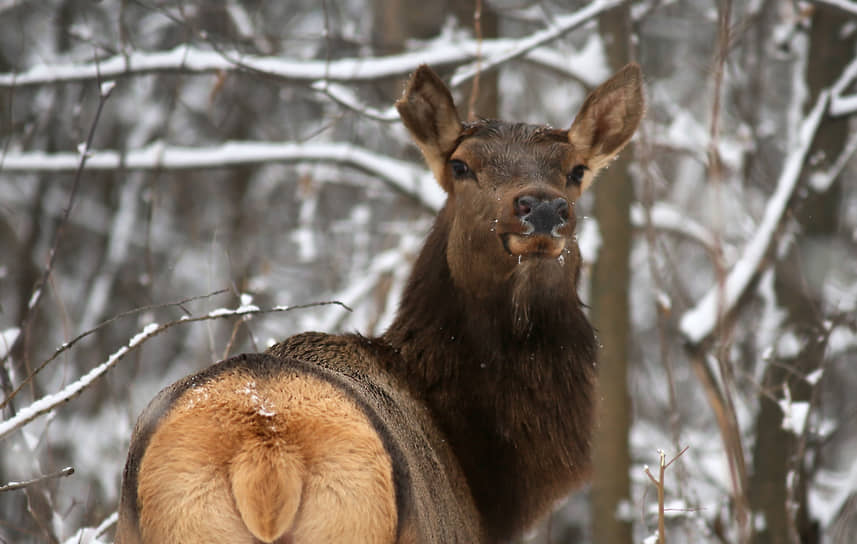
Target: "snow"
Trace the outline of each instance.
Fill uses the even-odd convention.
[[[113,90],[116,84],[115,81],[107,81],[103,82],[100,86],[100,93],[102,98],[105,98],[109,96]]]
[[[711,249],[715,248],[717,244],[716,238],[710,230],[696,221],[685,212],[666,202],[655,202],[649,210],[652,226],[656,229],[675,233],[696,241],[706,248]],[[641,203],[633,203],[630,212],[632,224],[637,228],[643,228],[647,227],[646,218],[646,211]]]
[[[722,286],[715,284],[697,304],[683,315],[680,321],[680,331],[691,343],[698,343],[713,332],[722,313],[728,313],[735,305],[760,267],[782,218],[786,211],[788,202],[797,184],[800,172],[814,135],[827,108],[829,94],[822,93],[815,105],[802,124],[800,132],[799,147],[791,152],[786,159],[779,178],[776,190],[769,200],[762,219],[752,238],[745,247],[742,255],[729,272]]]
[[[243,305],[243,304],[238,307],[233,309],[229,308],[219,308],[212,310],[207,313],[207,317],[212,318],[223,317],[237,315],[256,313],[260,312],[262,310],[258,306],[251,304]]]
[[[1,438],[23,425],[42,415],[51,411],[61,404],[75,397],[111,368],[128,353],[146,339],[160,332],[159,326],[155,322],[145,326],[142,331],[131,338],[127,345],[121,347],[104,361],[79,378],[56,393],[46,395],[19,410],[13,417],[0,422],[0,438]]]
[[[595,57],[580,55],[577,66],[558,60],[556,53],[541,51],[538,47],[560,36],[567,31],[588,21],[600,13],[622,2],[619,0],[599,0],[572,14],[557,17],[551,28],[517,40],[503,39],[492,40],[486,39],[480,44],[473,40],[431,42],[421,49],[394,55],[369,58],[343,58],[329,61],[247,55],[234,51],[211,51],[188,45],[180,45],[168,51],[147,52],[136,50],[102,60],[96,63],[74,63],[34,66],[24,72],[0,74],[0,87],[18,87],[40,84],[92,80],[155,72],[211,73],[241,69],[247,69],[291,81],[314,82],[318,81],[359,82],[371,81],[410,73],[423,63],[438,67],[473,60],[479,47],[484,58],[482,65],[484,69],[512,58],[523,56],[530,61],[558,70],[576,79],[594,83],[602,81],[594,78],[605,69],[600,65],[597,71],[586,72],[592,65],[581,60]],[[470,71],[457,74],[452,86],[471,78],[476,64]],[[591,55],[593,51],[584,49],[584,54]]]
[[[93,528],[88,527],[79,529],[75,534],[64,541],[63,544],[107,544],[111,541],[103,535],[108,529],[118,521],[118,512],[114,512],[97,527]]]
[[[13,327],[0,331],[0,360],[4,359],[7,355],[11,346],[13,346],[21,330],[17,327]]]
[[[145,326],[141,332],[131,338],[128,344],[128,347],[133,348],[134,347],[157,331],[160,326],[156,323],[150,323]]]
[[[583,262],[588,263],[595,263],[603,240],[601,236],[597,220],[585,216],[579,224],[577,238]]]
[[[93,151],[86,164],[87,170],[114,170],[120,167],[131,170],[219,168],[244,164],[275,162],[328,162],[341,164],[360,169],[383,180],[395,189],[412,196],[431,209],[439,209],[447,197],[427,169],[416,167],[412,163],[388,157],[353,144],[344,142],[316,143],[231,141],[215,146],[198,148],[167,145],[160,141],[136,150],[130,150],[123,156],[115,151]],[[7,173],[19,171],[34,172],[47,172],[76,171],[79,167],[80,156],[72,153],[25,152],[8,154],[3,161],[3,170]]]
[[[818,368],[809,374],[805,377],[805,381],[809,384],[815,386],[820,380],[824,373],[824,368]]]
[[[782,429],[791,432],[797,436],[802,436],[806,428],[807,420],[811,405],[807,402],[792,402],[782,398],[778,403],[784,415],[781,425]]]
[[[595,0],[579,10],[573,13],[565,15],[558,15],[552,18],[551,26],[544,30],[538,31],[527,37],[519,40],[505,50],[495,51],[487,51],[483,44],[482,51],[484,58],[480,63],[472,63],[468,66],[457,69],[450,83],[454,87],[471,78],[479,71],[484,71],[510,60],[524,55],[529,51],[559,37],[574,28],[591,20],[598,15],[622,3],[623,0]],[[586,71],[585,66],[582,71]]]

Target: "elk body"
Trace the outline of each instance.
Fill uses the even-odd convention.
[[[118,544],[175,542],[290,543],[340,542],[465,543],[509,541],[533,523],[587,475],[594,402],[596,342],[576,291],[581,258],[574,236],[574,203],[596,175],[630,140],[644,109],[639,67],[630,64],[589,95],[569,130],[496,121],[461,122],[448,89],[425,65],[414,73],[396,107],[447,197],[413,269],[395,321],[382,337],[300,333],[260,354],[246,354],[222,361],[163,390],[140,416],[132,440],[123,480],[117,538]]]

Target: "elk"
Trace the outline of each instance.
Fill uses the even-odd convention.
[[[447,198],[414,265],[393,324],[379,337],[311,332],[295,335],[261,353],[240,355],[215,364],[162,390],[142,413],[133,433],[123,478],[116,541],[121,544],[218,542],[299,544],[320,542],[403,543],[488,543],[509,541],[533,524],[587,477],[596,385],[596,340],[577,293],[581,257],[576,240],[574,203],[603,167],[629,142],[644,112],[640,67],[631,63],[592,92],[568,130],[491,120],[461,122],[449,90],[431,69],[423,65],[412,75],[396,108]]]

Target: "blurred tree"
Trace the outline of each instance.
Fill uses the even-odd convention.
[[[592,528],[595,542],[601,544],[632,543],[632,526],[630,518],[630,466],[631,462],[629,442],[632,408],[628,387],[628,371],[631,337],[629,294],[630,284],[630,258],[633,236],[630,214],[634,191],[629,169],[632,160],[630,150],[625,150],[594,183],[594,214],[598,220],[602,241],[592,274],[591,293],[592,318],[601,348],[599,355],[599,390],[598,429],[593,443]],[[628,4],[622,4],[599,17],[599,29],[604,41],[611,69],[616,70],[629,61],[632,31]]]
[[[793,402],[813,402],[813,386],[803,378],[823,366],[828,339],[824,316],[830,311],[822,296],[825,279],[835,257],[831,250],[841,225],[842,174],[823,190],[809,189],[805,198],[795,206],[794,218],[802,235],[790,243],[785,257],[777,262],[775,287],[778,301],[786,311],[785,330],[792,331],[800,340],[802,347],[795,355],[775,359],[766,366],[759,394],[759,408],[754,425],[756,440],[753,450],[753,471],[750,484],[751,507],[759,522],[753,538],[754,544],[772,544],[798,541],[807,544],[819,542],[818,526],[808,516],[807,479],[812,468],[806,460],[806,449],[819,445],[806,442],[806,435],[800,436],[780,425],[785,415],[779,403],[788,397]],[[806,78],[809,92],[807,107],[811,107],[817,99],[839,76],[853,57],[857,43],[854,32],[846,28],[847,22],[839,9],[819,3],[812,10]],[[849,119],[842,117],[825,116],[818,130],[802,173],[802,182],[808,186],[811,174],[827,170],[840,155],[848,139]]]
[[[427,3],[421,0],[373,0],[373,42],[382,54],[398,53],[404,50],[407,39],[425,40],[436,37],[449,17],[455,17],[461,26],[473,29],[475,34],[477,23],[482,39],[494,38],[498,36],[499,18],[490,8],[485,0],[447,0]],[[497,71],[493,70],[489,73],[480,74],[474,111],[479,118],[498,118],[498,108]],[[460,96],[466,98],[456,101],[461,119],[467,119],[467,107],[473,88],[472,80],[460,88]],[[402,85],[401,79],[391,83],[391,92],[387,99],[393,100],[401,93]]]

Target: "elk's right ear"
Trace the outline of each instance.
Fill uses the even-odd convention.
[[[403,121],[439,183],[445,191],[449,192],[450,188],[446,186],[444,172],[447,160],[462,130],[462,125],[450,92],[441,79],[427,65],[421,65],[412,75],[402,96],[395,105]]]

